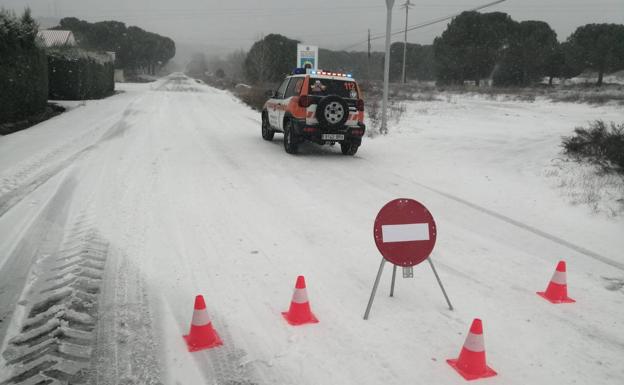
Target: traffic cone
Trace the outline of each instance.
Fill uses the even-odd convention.
[[[194,311],[189,335],[183,336],[187,344],[189,352],[197,351],[216,347],[222,345],[222,342],[215,330],[213,328],[210,320],[208,316],[204,299],[202,295],[197,295],[195,299]]]
[[[290,307],[288,312],[282,312],[283,316],[290,325],[301,325],[311,323],[318,323],[318,321],[311,311],[308,299],[304,276],[298,276]]]
[[[568,297],[567,294],[566,264],[565,261],[559,261],[557,265],[556,269],[549,283],[545,292],[538,292],[536,293],[552,303],[570,303],[577,302],[573,299]]]
[[[481,378],[491,377],[497,375],[495,371],[486,365],[486,360],[482,324],[481,319],[474,319],[467,337],[461,351],[458,359],[448,359],[447,363],[451,366],[463,377],[467,380],[473,380]]]

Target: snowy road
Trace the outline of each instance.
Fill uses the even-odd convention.
[[[558,154],[560,137],[590,119],[624,120],[622,109],[575,104],[529,103],[458,97],[445,101],[408,104],[405,118],[385,137],[366,139],[356,157],[341,156],[339,149],[305,144],[297,157],[285,154],[279,134],[272,143],[261,140],[259,115],[226,93],[177,75],[146,85],[118,85],[124,92],[105,100],[91,102],[30,129],[0,138],[0,339],[5,356],[0,365],[0,382],[19,383],[14,377],[19,368],[37,363],[39,376],[60,376],[45,364],[58,359],[62,371],[92,368],[99,384],[464,384],[444,360],[457,357],[473,317],[483,318],[488,362],[500,375],[483,381],[493,384],[619,384],[624,382],[624,221],[594,214],[585,206],[571,206],[542,172]],[[380,259],[372,237],[372,224],[378,210],[390,199],[411,197],[427,205],[437,221],[438,242],[432,256],[456,310],[450,312],[427,264],[414,268],[415,279],[399,279],[394,298],[388,298],[391,269],[387,267],[369,321],[361,320]],[[220,349],[188,354],[182,336],[188,332],[195,294],[204,294],[213,323],[225,344]],[[280,313],[288,308],[295,278],[305,274],[311,305],[321,323],[294,328],[285,323]],[[569,294],[578,303],[555,306],[534,294],[545,289],[559,258],[568,261]],[[71,254],[76,247],[90,252],[84,260]],[[33,336],[41,325],[48,325],[47,334]],[[89,308],[61,298],[62,292]],[[58,348],[39,347],[55,339]],[[54,273],[75,268],[65,276]],[[76,379],[88,376],[76,370]]]

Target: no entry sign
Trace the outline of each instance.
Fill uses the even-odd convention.
[[[451,311],[453,308],[435,268],[430,256],[436,241],[437,234],[435,222],[430,212],[420,203],[412,199],[401,198],[388,202],[379,212],[374,223],[374,237],[377,248],[383,256],[379,268],[363,318],[367,320],[373,303],[383,270],[385,262],[388,261],[394,264],[391,285],[390,296],[393,297],[396,270],[398,266],[402,266],[404,271],[404,277],[412,276],[405,273],[407,269],[411,273],[412,267],[427,259]]]
[[[412,199],[401,198],[388,202],[379,212],[374,223],[374,237],[377,248],[385,259],[396,265],[405,267],[414,266],[426,260],[431,253],[435,244],[437,235],[435,222],[430,212],[420,203]]]

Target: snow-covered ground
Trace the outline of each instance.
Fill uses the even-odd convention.
[[[33,128],[0,138],[0,337],[3,351],[14,349],[26,337],[19,331],[40,302],[52,301],[40,282],[59,261],[74,261],[71,251],[84,243],[104,256],[93,263],[76,259],[78,280],[68,285],[67,294],[80,299],[85,287],[98,294],[95,311],[85,308],[78,318],[94,342],[92,351],[75,355],[91,360],[101,384],[355,384],[464,384],[444,360],[457,357],[473,317],[483,318],[488,362],[500,375],[483,381],[494,384],[618,384],[624,382],[624,218],[595,211],[586,204],[572,205],[551,169],[559,155],[561,136],[571,134],[574,127],[595,119],[624,121],[622,108],[546,102],[495,101],[473,96],[453,96],[430,102],[407,102],[405,116],[383,137],[367,138],[355,157],[343,157],[337,148],[304,145],[298,157],[284,153],[280,134],[271,143],[261,140],[259,115],[228,94],[176,74],[152,84],[119,84],[122,93],[104,100],[88,102]],[[399,279],[394,298],[388,298],[391,268],[387,267],[368,322],[362,317],[380,260],[372,235],[373,219],[386,201],[405,196],[425,203],[437,220],[438,242],[432,256],[456,310],[449,311],[428,265],[415,266],[413,279]],[[188,353],[181,335],[188,333],[195,294],[204,294],[210,316],[225,345],[209,351]],[[312,308],[320,323],[291,328],[279,314],[288,308],[295,278],[305,274]],[[567,260],[569,291],[576,304],[553,305],[534,294],[545,288],[559,259]],[[7,354],[0,370],[0,384],[15,368]],[[61,302],[60,320],[45,325],[62,325],[72,307]],[[65,349],[76,341],[69,337],[54,340]],[[97,329],[89,329],[89,314],[97,316]],[[92,272],[106,261],[103,278]]]
[[[595,83],[598,78],[598,73],[591,72],[587,72],[580,75],[574,78],[566,80],[566,83],[576,84]],[[603,80],[604,83],[619,84],[624,84],[624,71],[619,71],[614,73],[604,75]]]

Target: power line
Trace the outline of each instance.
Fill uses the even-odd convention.
[[[443,21],[451,19],[458,16],[464,12],[468,12],[477,11],[503,2],[507,0],[499,0],[492,2],[470,9],[451,15],[438,18],[425,22],[412,26],[403,30],[397,31],[392,33],[391,36],[397,35],[405,32],[410,31],[417,29],[426,27]],[[385,34],[381,34],[371,38],[371,40],[377,40],[385,38]],[[352,47],[360,45],[365,42],[359,42],[342,49],[346,50]]]
[[[458,16],[464,12],[469,12],[476,11],[496,5],[507,0],[498,0],[486,4],[451,15],[438,18],[428,21],[391,33],[391,37],[392,36],[408,32],[414,30],[422,28],[447,20],[451,19]],[[350,45],[342,49],[344,51],[354,47],[358,46],[367,42],[369,40],[365,40]],[[377,40],[385,38],[386,34],[382,34],[370,38],[370,40]]]
[[[324,15],[326,14],[347,13],[352,14],[357,13],[378,12],[379,6],[347,7],[338,6],[330,9],[317,7],[311,8],[275,8],[215,9],[173,9],[169,10],[163,9],[140,10],[134,9],[122,10],[94,10],[87,8],[72,8],[71,13],[85,17],[121,17],[150,18],[155,19],[162,18],[167,19],[178,18],[187,19],[213,17],[247,17],[252,16],[261,17],[299,15],[303,13],[307,15],[314,14]]]

